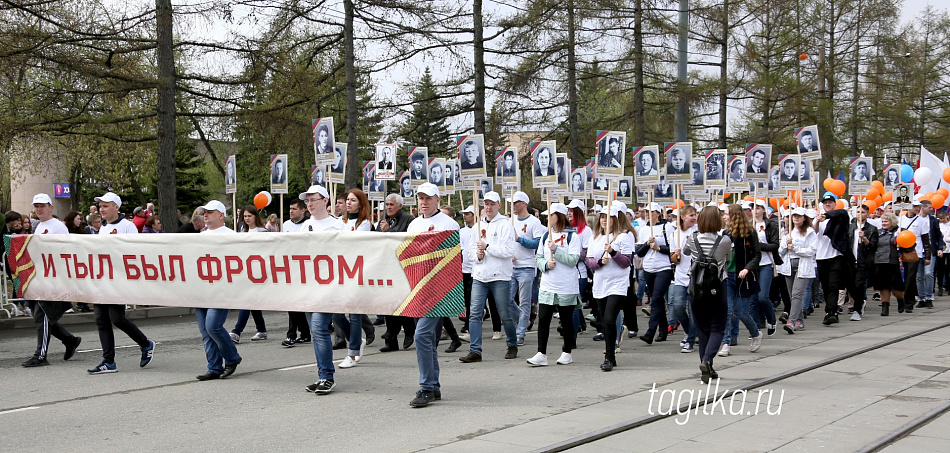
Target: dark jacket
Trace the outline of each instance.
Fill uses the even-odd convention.
[[[858,255],[856,259],[857,266],[870,265],[874,263],[875,255],[878,245],[879,236],[878,228],[866,221],[863,228],[864,236],[869,242],[867,244],[859,243],[858,248]],[[849,227],[848,238],[849,244],[854,244],[855,237],[857,233],[857,220],[853,220]]]
[[[934,215],[929,215],[928,218],[930,221],[930,233],[929,235],[931,243],[931,252],[932,256],[936,256],[936,251],[943,250],[944,242],[944,238],[939,226],[939,222]]]
[[[400,210],[395,217],[391,218],[387,216],[383,218],[389,225],[389,232],[406,232],[410,223],[415,219],[415,217]]]
[[[761,252],[771,252],[771,256],[775,266],[783,265],[783,261],[778,252],[779,248],[780,232],[779,226],[777,221],[773,219],[766,219],[765,223],[766,225],[766,243],[759,242],[759,247]]]
[[[743,237],[737,237],[728,230],[724,233],[729,237],[732,242],[737,273],[743,269],[748,269],[750,273],[757,273],[761,255],[760,243],[756,233],[752,232],[749,236]]]
[[[889,231],[882,228],[877,230],[877,248],[874,254],[874,264],[899,264],[899,252],[896,243],[896,236],[899,230],[897,226],[893,226]]]
[[[825,218],[827,219],[828,223],[824,231],[824,235],[830,238],[833,248],[844,255],[848,263],[855,263],[855,258],[849,240],[850,217],[847,211],[843,209],[835,209],[824,214]]]

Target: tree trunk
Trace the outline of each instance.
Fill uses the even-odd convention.
[[[356,84],[354,38],[354,18],[355,14],[353,0],[344,0],[344,11],[345,15],[344,24],[344,61],[345,83],[346,107],[347,156],[345,184],[348,187],[360,187],[362,179],[362,171],[359,160],[359,151],[357,143],[358,115],[356,97]]]
[[[173,18],[171,0],[156,0],[157,48],[158,81],[157,112],[158,131],[157,136],[158,147],[157,164],[157,204],[158,214],[170,224],[176,218],[176,189],[175,156],[177,135],[176,130],[176,116],[175,93],[176,81],[173,42]]]
[[[729,0],[724,0],[723,5],[723,16],[722,25],[723,29],[721,47],[720,78],[719,103],[719,148],[727,148],[727,105],[728,83],[728,51],[729,29]]]
[[[687,82],[687,78],[689,15],[689,0],[679,0],[678,47],[677,96],[674,121],[674,137],[675,141],[686,141],[688,134],[688,114],[686,94]]]
[[[584,161],[581,157],[579,148],[578,115],[577,106],[578,102],[577,83],[576,60],[575,50],[576,44],[576,37],[575,10],[573,0],[568,0],[567,8],[568,16],[567,82],[568,84],[568,118],[569,140],[569,154],[574,166]]]
[[[645,94],[643,62],[643,33],[642,29],[643,11],[643,0],[636,0],[635,8],[634,27],[634,75],[635,81],[633,101],[634,105],[634,133],[632,145],[638,146],[644,145],[646,141],[645,132]]]
[[[486,131],[486,96],[485,75],[483,21],[482,12],[482,0],[474,0],[473,4],[474,58],[474,130],[475,134],[484,134]]]

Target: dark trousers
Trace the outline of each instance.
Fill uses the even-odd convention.
[[[334,327],[334,333],[335,341],[346,341],[349,337],[351,324],[347,315],[341,314],[334,314],[332,317],[332,323]],[[375,333],[375,329],[368,315],[363,315],[361,315],[361,327],[365,335],[368,337],[370,333]]]
[[[49,301],[28,301],[27,303],[31,309],[33,318],[37,333],[37,348],[33,356],[39,359],[43,359],[47,357],[50,336],[57,338],[65,345],[71,345],[75,343],[76,337],[74,336],[58,323],[64,312],[65,308],[61,302]]]
[[[824,294],[825,308],[825,314],[837,314],[838,306],[838,299],[839,291],[853,286],[853,282],[849,284],[851,274],[851,270],[846,261],[844,256],[840,255],[833,258],[821,260],[817,261],[818,277]]]
[[[405,338],[413,338],[415,331],[415,318],[409,317],[387,315],[385,318],[386,331],[384,335],[386,345],[397,350],[399,350],[397,336],[402,329],[405,333]]]
[[[246,326],[249,316],[253,316],[257,332],[266,332],[266,327],[262,312],[261,310],[240,310],[239,312],[237,321],[235,327],[231,332],[239,335],[243,332]]]
[[[848,291],[854,302],[853,307],[855,311],[863,314],[865,303],[866,305],[866,297],[867,283],[870,265],[863,263],[858,263],[855,269],[855,277],[849,287],[849,291]]]
[[[673,273],[671,269],[658,272],[645,272],[645,276],[647,284],[652,291],[650,300],[651,312],[648,328],[646,336],[652,338],[659,328],[660,337],[665,337],[668,332],[668,318],[666,308],[666,296],[672,279]]]
[[[938,288],[950,288],[950,253],[945,253],[944,256],[936,258],[937,262],[935,269],[935,274]]]
[[[570,306],[539,304],[538,325],[538,351],[545,355],[546,353],[551,321],[555,312],[559,313],[562,330],[563,344],[562,351],[569,353],[576,347],[573,332],[574,331],[573,318],[574,306]]]
[[[441,336],[442,329],[444,328],[448,335],[450,340],[459,342],[461,341],[460,337],[451,317],[443,317],[437,325],[436,330],[436,344],[438,344],[439,339]]]
[[[708,362],[712,364],[724,337],[728,307],[725,297],[725,290],[720,291],[720,297],[702,300],[691,299],[693,318],[698,337],[700,358],[701,362]],[[725,287],[725,281],[722,286]]]
[[[787,313],[791,313],[791,302],[789,290],[785,277],[780,275],[772,280],[770,291],[770,301],[781,300],[783,304],[783,312]]]
[[[296,340],[298,337],[298,330],[300,339],[311,339],[310,324],[306,314],[302,312],[288,312],[289,322],[286,337],[292,340]]]
[[[467,333],[469,326],[469,318],[471,310],[471,294],[473,279],[471,273],[463,273],[463,287],[465,306],[465,313],[464,315],[465,319],[463,328]]]
[[[914,262],[903,262],[904,274],[904,281],[905,283],[903,300],[904,300],[904,306],[913,308],[918,291],[916,282],[917,280],[917,274],[920,261]]]
[[[115,363],[115,340],[112,326],[117,327],[129,336],[136,343],[143,348],[149,346],[149,341],[145,334],[130,320],[125,317],[125,305],[101,304],[96,304],[94,307],[94,314],[101,345],[103,349],[103,358],[105,362],[111,363]]]
[[[605,348],[605,359],[615,362],[615,353],[617,337],[617,318],[620,311],[625,303],[625,296],[615,295],[608,295],[608,297],[594,300],[600,312],[603,313],[603,324]]]

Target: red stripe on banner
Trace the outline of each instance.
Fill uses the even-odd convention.
[[[424,317],[452,291],[461,279],[461,256],[458,255],[450,261],[450,265],[444,268],[437,278],[431,280],[419,290],[402,312],[401,316]],[[438,261],[430,261],[431,265],[424,269],[420,267],[416,268],[414,273],[418,273],[417,279],[423,278]],[[407,268],[407,276],[411,275]]]
[[[675,146],[677,142],[665,142],[664,145],[664,152],[668,152],[670,150]]]
[[[419,234],[411,237],[406,241],[410,241],[409,245],[397,256],[400,261],[416,256],[424,254],[438,249],[445,240],[451,235],[452,231],[440,231],[431,233]]]
[[[470,136],[466,135],[461,135],[456,137],[456,146],[459,146]]]
[[[758,146],[758,144],[752,143],[747,143],[747,144],[745,149],[747,153],[751,151],[753,149]]]
[[[804,127],[798,127],[794,129],[794,137],[797,139]]]
[[[270,163],[273,164],[276,159],[278,155],[274,154],[272,154],[270,158]]]
[[[541,143],[542,142],[531,142],[529,145],[529,149],[532,153],[538,148]]]
[[[319,124],[320,120],[318,119],[312,119],[312,131],[316,131],[315,130]],[[315,139],[316,141],[316,137],[315,135]]]
[[[612,131],[599,130],[596,132],[596,136],[595,143],[599,142],[607,136]]]

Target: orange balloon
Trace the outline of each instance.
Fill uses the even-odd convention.
[[[827,191],[832,191],[831,186],[831,184],[836,180],[832,178],[826,178],[823,182],[823,188]]]
[[[927,200],[927,201],[931,200],[932,196],[934,195],[933,192],[927,192],[927,193],[923,195],[919,198],[921,202],[922,201]]]
[[[869,211],[872,212],[877,209],[878,205],[876,201],[872,199],[867,199],[869,200],[865,200],[862,204],[866,206],[867,206]]]
[[[268,203],[267,202],[267,197],[263,193],[259,193],[253,198],[253,202],[256,208],[260,210],[266,207]]]
[[[743,201],[753,201],[753,200],[752,196],[748,195],[747,195],[743,197]]]
[[[872,187],[876,189],[880,193],[884,193],[885,189],[883,183],[880,181],[873,181],[872,183]]]
[[[943,207],[946,202],[947,198],[941,194],[937,193],[932,196],[931,199],[932,204],[935,209],[939,209]]]
[[[843,200],[839,199],[837,200],[836,201],[836,209],[844,209],[845,206]]]
[[[807,53],[801,53],[798,58],[803,61],[808,59],[808,57]]]
[[[943,171],[943,178],[946,182],[950,183],[950,168],[948,168]]]
[[[950,197],[950,190],[949,190],[946,188],[941,188],[937,189],[936,193],[942,195],[945,199],[949,197]]]
[[[884,202],[891,201],[893,200],[893,194],[892,192],[888,192],[883,194],[882,198]]]
[[[877,203],[878,207],[882,206],[884,202],[883,198],[879,195],[880,196],[876,197],[874,201]]]
[[[907,248],[914,247],[916,243],[916,235],[912,232],[908,230],[903,230],[898,234],[896,242],[899,246],[903,248]]]
[[[676,209],[683,207],[685,204],[683,200],[679,199],[677,199],[674,204],[674,208],[678,208]]]
[[[769,198],[769,205],[774,209],[778,209],[780,200],[777,198]]]
[[[867,198],[874,199],[879,195],[879,191],[876,188],[872,187],[868,189],[867,194]]]
[[[831,188],[830,191],[834,194],[839,197],[843,196],[846,190],[846,186],[844,182],[839,180],[834,180],[830,184]]]

